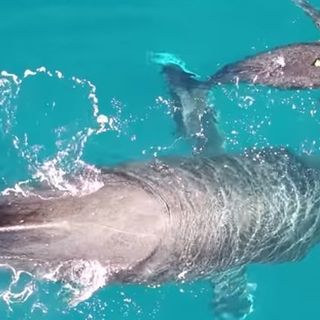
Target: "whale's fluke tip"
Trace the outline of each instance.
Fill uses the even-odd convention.
[[[163,70],[168,67],[174,67],[178,69],[187,74],[191,75],[195,78],[199,78],[199,76],[193,72],[187,69],[186,63],[180,58],[176,55],[171,53],[163,52],[149,52],[148,55],[148,60],[153,63],[161,66]]]

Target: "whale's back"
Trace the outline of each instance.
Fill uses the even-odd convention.
[[[157,199],[146,191],[132,184],[123,183],[118,185],[111,185],[103,188],[93,194],[81,197],[67,197],[44,200],[37,197],[22,198],[24,197],[4,198],[0,204],[0,251],[1,261],[8,261],[18,265],[30,269],[36,268],[40,265],[53,266],[73,260],[97,261],[106,267],[122,270],[133,269],[156,252],[162,235],[166,227],[167,217],[164,206],[159,203]]]

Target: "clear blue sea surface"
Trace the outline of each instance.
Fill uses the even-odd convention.
[[[16,192],[25,192],[25,182],[45,181],[49,186],[77,196],[100,187],[93,168],[90,177],[73,181],[67,177],[81,175],[91,165],[98,166],[175,154],[189,154],[188,142],[175,136],[175,125],[168,109],[169,96],[158,66],[152,62],[152,57],[158,52],[174,54],[185,62],[188,69],[204,77],[211,74],[222,65],[279,45],[320,39],[320,34],[309,19],[289,0],[201,0],[197,1],[185,0],[40,0],[0,0],[0,32],[1,36],[0,67],[0,190],[4,192],[11,188]],[[211,308],[212,292],[210,284],[204,281],[188,284],[169,284],[156,288],[128,285],[113,285],[99,289],[77,306],[69,307],[66,302],[66,289],[62,283],[35,279],[29,274],[2,265],[0,269],[0,320],[49,319],[53,320],[180,319],[214,319]],[[246,85],[226,85],[212,89],[211,99],[218,115],[219,125],[226,140],[226,150],[240,153],[245,147],[287,146],[299,153],[320,154],[320,91],[283,91]],[[250,266],[248,274],[249,281],[256,284],[254,310],[249,319],[256,320],[283,320],[320,319],[320,248],[315,248],[302,262],[279,265]],[[314,0],[314,4],[320,6],[320,1]]]

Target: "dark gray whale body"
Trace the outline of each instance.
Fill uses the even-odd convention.
[[[185,66],[162,58],[162,54],[156,55],[154,60],[162,65],[162,71],[167,81],[170,93],[173,99],[172,113],[177,125],[177,131],[182,135],[193,138],[195,145],[194,149],[195,153],[218,154],[222,152],[222,140],[216,125],[216,121],[213,109],[208,103],[208,96],[211,89],[217,85],[245,83],[268,86],[283,89],[312,89],[320,87],[320,42],[313,42],[309,43],[298,43],[282,46],[248,57],[236,62],[225,65],[206,80],[200,80],[197,75],[185,69]],[[320,27],[320,12],[313,7],[306,0],[292,0],[310,16],[316,26]],[[202,121],[197,121],[197,117],[203,117]]]
[[[250,294],[245,278],[244,267],[250,263],[272,263],[300,260],[320,239],[320,170],[308,166],[286,150],[278,149],[267,149],[240,155],[223,155],[209,158],[205,157],[170,159],[146,163],[134,164],[102,171],[106,186],[94,193],[80,198],[66,197],[60,199],[42,200],[38,197],[28,198],[17,197],[2,199],[0,207],[0,239],[1,261],[39,275],[56,272],[56,278],[66,281],[75,280],[86,267],[85,261],[93,262],[107,270],[106,283],[114,282],[156,284],[169,281],[190,280],[207,277],[215,282],[215,301],[217,315],[223,319],[227,315],[245,315],[250,312],[251,305]],[[227,284],[232,280],[233,286]]]
[[[299,89],[316,88],[320,87],[320,43],[316,42],[312,43],[301,43],[284,46],[250,57],[235,63],[229,64],[221,69],[206,82],[209,87],[220,83],[243,82],[265,85],[286,89]]]

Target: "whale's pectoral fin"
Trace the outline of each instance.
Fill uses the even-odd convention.
[[[177,132],[183,135],[191,141],[193,149],[196,154],[216,155],[222,153],[223,140],[217,126],[217,122],[216,115],[208,100],[209,91],[212,86],[209,82],[199,80],[197,75],[187,70],[182,62],[173,56],[166,54],[158,54],[153,60],[162,66],[162,72],[165,77],[169,88],[169,92],[173,100],[172,113],[177,126]]]
[[[235,269],[230,270],[220,273],[213,278],[212,281],[214,288],[214,298],[213,303],[215,315],[215,319],[224,320],[236,320],[243,319],[253,311],[253,299],[252,292],[255,288],[255,286],[247,282],[247,279],[245,267],[240,267]]]
[[[293,0],[294,3],[299,7],[309,16],[310,16],[317,28],[320,29],[320,11],[318,10],[314,7],[306,0]]]

